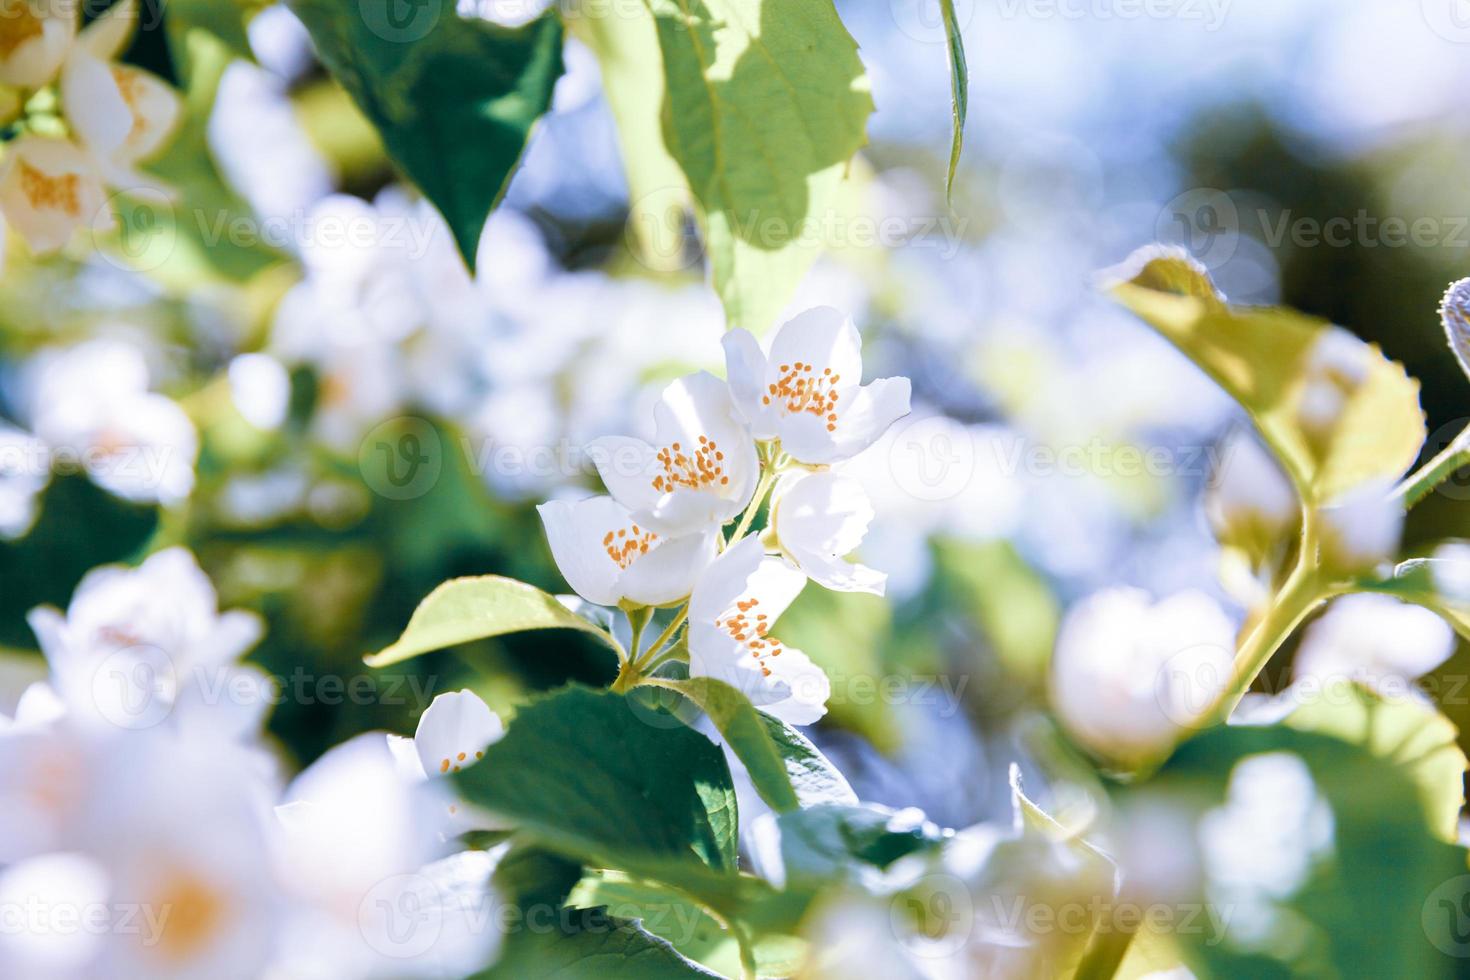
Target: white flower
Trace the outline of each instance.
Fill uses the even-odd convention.
[[[1405,515],[1402,501],[1393,495],[1391,482],[1374,480],[1347,492],[1320,510],[1323,563],[1339,572],[1364,571],[1393,558],[1398,551]]]
[[[422,714],[412,739],[394,735],[388,735],[389,747],[404,773],[414,780],[438,778],[462,770],[483,758],[485,749],[503,736],[504,726],[499,718],[479,696],[467,690],[439,694]],[[447,804],[451,834],[475,829],[495,829],[498,825],[494,820],[472,811],[458,801]]]
[[[270,702],[268,681],[259,670],[235,663],[260,638],[263,624],[255,614],[243,611],[219,612],[216,591],[191,554],[180,547],[156,553],[135,569],[111,565],[91,570],[78,585],[65,614],[47,605],[32,610],[28,618],[51,668],[52,685],[78,721],[125,729],[146,728],[168,721],[176,728],[192,735],[207,731],[237,739],[257,729]]]
[[[875,442],[893,422],[909,413],[910,383],[906,378],[885,378],[861,386],[861,340],[851,320],[830,307],[817,307],[801,314],[779,327],[771,341],[769,355],[763,353],[755,337],[741,328],[728,332],[723,340],[729,384],[736,403],[758,440],[779,438],[783,449],[798,461],[810,464],[827,464],[852,457]]]
[[[18,538],[27,533],[37,516],[39,497],[49,482],[50,476],[47,451],[44,443],[24,432],[0,422],[0,538]]]
[[[382,736],[369,733],[334,747],[292,782],[277,813],[282,827],[279,861],[283,879],[292,887],[300,904],[290,924],[285,955],[276,976],[339,980],[374,977],[461,976],[484,967],[499,939],[488,910],[473,902],[451,905],[440,900],[443,885],[433,863],[445,855],[446,806],[449,798],[440,780],[416,780],[405,774]],[[488,901],[488,868],[481,867],[482,901]],[[474,916],[473,922],[456,924],[455,919]]]
[[[1470,278],[1458,280],[1449,286],[1441,302],[1440,311],[1449,344],[1466,375],[1470,378]]]
[[[713,525],[681,537],[665,536],[642,525],[620,503],[608,496],[596,496],[579,501],[551,501],[538,506],[555,562],[572,589],[589,602],[607,607],[625,601],[638,605],[666,606],[688,596],[698,575],[715,556],[719,534]]]
[[[77,32],[79,4],[73,0],[0,0],[0,84],[28,88],[39,88],[49,83],[56,75]]]
[[[1455,650],[1455,637],[1451,628],[1435,613],[1384,594],[1354,594],[1337,598],[1323,615],[1305,630],[1294,664],[1294,673],[1298,679],[1310,676],[1322,680],[1349,679],[1362,681],[1379,689],[1396,686],[1400,688],[1444,663]]]
[[[690,675],[716,678],[744,692],[756,706],[792,725],[809,725],[824,715],[831,684],[826,676],[802,651],[786,646],[768,632],[799,594],[807,579],[802,573],[779,558],[766,558],[758,538],[746,537],[713,561],[696,584],[689,604]]]
[[[1051,673],[1052,705],[1065,726],[1078,741],[1106,760],[1130,768],[1167,751],[1179,737],[1199,722],[1231,676],[1235,627],[1215,602],[1201,592],[1181,592],[1154,604],[1146,592],[1125,587],[1096,592],[1069,610],[1058,633]]]
[[[789,474],[779,482],[772,499],[770,526],[780,550],[816,583],[834,591],[884,593],[887,576],[871,568],[845,560],[861,543],[873,516],[873,508],[861,484],[828,471],[807,474]]]
[[[27,134],[7,145],[3,163],[0,167],[0,211],[36,254],[54,253],[67,245],[79,230],[88,229],[95,233],[110,230],[115,224],[98,167],[91,157],[68,140]]]
[[[188,416],[169,398],[149,391],[149,372],[143,354],[133,345],[111,340],[92,340],[41,360],[32,406],[33,427],[37,436],[52,447],[54,457],[80,461],[93,481],[110,492],[134,502],[177,503],[187,497],[195,484],[193,467],[198,454],[198,436]]]
[[[1206,502],[1206,512],[1217,534],[1227,539],[1258,534],[1272,540],[1286,533],[1298,517],[1298,500],[1295,490],[1277,462],[1247,430],[1236,429],[1223,441],[1220,465]]]
[[[760,472],[755,446],[735,410],[727,384],[704,371],[677,380],[666,388],[654,410],[656,446],[633,437],[603,437],[590,444],[597,469],[612,496],[631,512],[640,523],[663,534],[680,535],[701,531],[736,517],[750,501]]]
[[[62,109],[80,144],[94,156],[108,183],[127,188],[155,183],[133,170],[134,165],[155,155],[172,134],[183,112],[181,96],[161,78],[116,60],[130,36],[138,14],[137,0],[120,0],[84,28],[67,56],[60,83]]]

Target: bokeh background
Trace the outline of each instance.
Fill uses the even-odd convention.
[[[859,462],[879,512],[862,558],[891,575],[887,600],[809,590],[778,631],[820,661],[835,681],[830,714],[812,733],[868,801],[920,808],[947,827],[1010,818],[1007,764],[1055,773],[1073,765],[1046,708],[1046,668],[1060,614],[1076,599],[1106,585],[1202,589],[1244,615],[1218,581],[1219,556],[1203,508],[1222,442],[1243,423],[1237,408],[1179,354],[1099,294],[1096,274],[1155,239],[1189,246],[1234,301],[1285,303],[1351,328],[1422,378],[1432,454],[1464,423],[1470,388],[1446,350],[1435,308],[1446,283],[1469,274],[1470,17],[1456,0],[1171,0],[958,0],[971,69],[965,156],[948,202],[949,80],[937,7],[926,0],[840,0],[838,9],[862,48],[877,107],[857,169],[867,224],[836,231],[846,243],[819,261],[791,308],[827,303],[849,311],[863,330],[869,373],[913,378],[916,413]],[[193,115],[155,171],[184,189],[188,210],[121,204],[128,222],[122,248],[37,262],[12,246],[0,285],[0,711],[43,671],[24,613],[39,603],[64,605],[85,570],[177,543],[192,548],[221,591],[221,605],[261,611],[269,631],[252,656],[283,688],[269,728],[294,766],[369,728],[408,733],[433,694],[467,685],[507,717],[527,694],[576,679],[605,685],[614,671],[604,651],[563,632],[487,641],[374,672],[360,658],[394,640],[420,599],[449,576],[498,572],[562,592],[533,505],[595,486],[579,446],[605,432],[641,431],[661,384],[694,368],[719,368],[723,315],[705,279],[694,230],[630,197],[595,60],[572,38],[554,103],[481,241],[478,280],[470,280],[440,219],[399,182],[367,124],[314,60],[304,29],[282,5],[263,7],[249,26],[250,64],[222,44],[171,45],[170,16],[200,16],[207,3],[150,10],[127,58],[187,87]],[[139,480],[83,471],[64,457],[75,419],[115,414],[160,464]],[[1452,481],[1411,516],[1407,550],[1469,533],[1470,481]],[[1470,661],[1463,649],[1424,686],[1455,693]],[[484,1],[479,15],[523,21],[536,5]],[[1470,720],[1470,692],[1440,698],[1463,731]],[[654,252],[638,250],[637,220],[661,220]],[[1288,649],[1265,684],[1288,681]]]

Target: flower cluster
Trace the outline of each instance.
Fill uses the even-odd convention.
[[[0,15],[0,85],[8,86],[9,116],[22,134],[8,146],[0,170],[0,212],[38,255],[64,248],[78,231],[102,232],[113,228],[114,220],[107,191],[163,190],[136,168],[164,148],[180,118],[183,100],[167,83],[148,72],[118,61],[137,18],[138,0],[120,1],[79,31],[79,4],[74,0],[7,0]]]
[[[554,500],[539,507],[555,560],[569,584],[584,599],[599,606],[619,606],[635,615],[649,607],[679,607],[663,635],[624,664],[624,681],[684,653],[685,643],[674,639],[687,618],[687,653],[690,675],[716,678],[744,692],[754,704],[792,724],[811,724],[823,715],[831,683],[803,652],[782,643],[770,631],[810,578],[830,590],[883,594],[885,576],[846,559],[861,542],[874,513],[861,485],[833,468],[870,446],[909,409],[909,380],[889,377],[861,385],[861,340],[851,320],[830,307],[805,311],[779,328],[766,351],[746,330],[732,330],[724,340],[728,383],[703,372],[669,384],[655,407],[653,441],[613,435],[596,440],[589,450],[609,494],[575,501]],[[765,530],[756,532],[752,525],[769,495]]]
[[[29,616],[46,658],[47,676],[27,687],[12,718],[0,717],[0,900],[9,916],[0,932],[0,958],[10,975],[43,977],[400,977],[461,975],[481,966],[494,952],[500,933],[485,926],[493,853],[457,850],[450,841],[467,830],[491,828],[490,820],[453,798],[442,775],[472,765],[502,733],[500,721],[478,697],[466,691],[441,694],[423,712],[413,739],[370,732],[335,747],[287,784],[261,726],[278,693],[271,677],[239,661],[261,638],[263,624],[253,612],[220,611],[214,587],[187,550],[158,551],[136,568],[99,567],[82,580],[65,611],[41,606]],[[462,899],[453,909],[427,905],[449,891]],[[414,909],[407,934],[402,908]]]

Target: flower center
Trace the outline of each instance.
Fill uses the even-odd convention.
[[[625,570],[637,559],[648,552],[658,538],[657,533],[640,529],[636,523],[629,527],[607,532],[603,540],[603,544],[608,556],[621,570]]]
[[[21,160],[18,164],[22,192],[31,205],[38,210],[46,209],[59,210],[73,217],[79,217],[81,210],[79,197],[80,181],[79,175],[72,173],[51,176]]]
[[[662,468],[662,473],[656,475],[652,482],[653,488],[662,493],[671,492],[678,488],[701,489],[713,486],[724,486],[729,484],[729,478],[723,467],[724,455],[713,440],[701,434],[698,447],[692,450],[692,455],[684,452],[679,442],[674,442],[668,447],[659,451],[656,458]]]
[[[167,917],[163,919],[157,946],[166,958],[175,961],[185,960],[198,953],[220,926],[226,912],[226,902],[209,884],[193,874],[184,873],[169,882],[159,906]]]
[[[0,0],[0,57],[10,58],[24,42],[43,35],[43,22],[35,14],[26,0]]]
[[[836,403],[839,399],[837,387],[841,375],[833,373],[830,367],[824,368],[821,375],[814,374],[815,365],[796,361],[794,364],[784,364],[779,367],[780,376],[777,382],[769,385],[767,394],[763,396],[763,404],[769,406],[774,402],[790,414],[808,413],[824,419],[828,431],[834,431],[837,423]]]
[[[465,764],[469,764],[468,752],[460,751],[452,758],[448,757],[442,758],[439,768],[440,773],[459,772]],[[475,751],[474,755],[476,762],[484,757],[484,751]],[[453,809],[451,806],[451,814]]]
[[[769,657],[779,656],[784,649],[780,641],[768,635],[770,624],[766,613],[752,613],[760,604],[758,599],[753,598],[737,602],[734,611],[715,621],[716,627],[744,646],[757,661],[764,676],[770,676],[772,672],[766,662]]]

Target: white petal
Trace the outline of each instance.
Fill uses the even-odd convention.
[[[94,57],[106,61],[115,60],[122,52],[138,20],[138,0],[122,0],[109,8],[84,28],[78,36],[77,43]]]
[[[842,556],[854,551],[860,544],[874,516],[873,508],[862,485],[854,480],[826,470],[783,481],[776,494],[772,507],[776,533],[783,546],[829,555]]]
[[[909,413],[911,385],[907,378],[884,378],[858,388],[841,390],[834,423],[809,413],[788,414],[782,421],[781,432],[783,448],[799,461],[814,464],[827,464],[850,458],[875,443],[893,423]]]
[[[826,714],[826,705],[831,693],[831,683],[824,671],[810,660],[804,652],[791,647],[784,647],[780,656],[767,658],[765,662],[772,670],[772,677],[780,682],[789,692],[785,698],[764,706],[764,710],[791,725],[810,725]]]
[[[626,509],[646,518],[656,508],[664,494],[653,487],[653,481],[660,468],[656,460],[657,449],[640,439],[618,436],[606,436],[594,440],[588,448],[599,475],[611,496]]]
[[[415,780],[427,778],[413,739],[408,737],[388,733],[386,737],[388,747],[398,770],[406,779]]]
[[[748,536],[725,551],[707,567],[695,586],[691,597],[689,615],[692,622],[712,623],[748,591],[748,583],[759,567],[764,557],[762,545],[756,536]]]
[[[848,317],[832,307],[816,307],[803,312],[779,327],[773,338],[768,363],[779,371],[782,365],[793,365],[797,362],[815,366],[817,375],[826,369],[847,379],[848,384],[856,385],[861,379],[861,339],[856,328]]]
[[[432,776],[457,771],[482,757],[484,748],[497,741],[505,733],[501,721],[477,695],[467,690],[438,695],[421,716],[414,738],[414,743],[424,770]]]
[[[62,73],[60,92],[67,119],[82,144],[100,156],[110,156],[122,147],[134,125],[133,114],[108,64],[89,54],[82,46],[76,46],[68,57]]]
[[[50,2],[46,0],[29,0],[5,11],[6,17],[27,19],[31,23],[15,26],[26,35],[9,55],[0,59],[0,84],[30,88],[39,88],[51,82],[60,68],[76,34],[79,4]]]
[[[722,339],[726,365],[726,374],[732,397],[737,409],[751,428],[753,437],[760,440],[773,438],[776,434],[773,414],[768,406],[762,405],[762,397],[767,393],[768,377],[768,364],[756,338],[746,330],[737,328],[727,332]]]
[[[172,136],[182,116],[184,104],[178,92],[161,79],[143,70],[123,65],[111,65],[112,82],[124,102],[129,125],[125,143],[117,155],[119,161],[138,162],[154,156]]]
[[[94,164],[84,153],[69,141],[49,137],[25,136],[9,145],[3,174],[0,178],[0,206],[8,222],[26,241],[33,253],[44,254],[60,250],[78,231],[110,221],[111,212],[100,177]]]
[[[717,531],[712,529],[705,532],[677,538],[661,538],[644,554],[634,559],[619,579],[617,587],[623,598],[642,605],[666,605],[682,599],[690,594],[695,581],[717,553]]]
[[[722,522],[736,516],[750,500],[760,471],[753,440],[737,414],[728,385],[705,371],[678,379],[666,388],[654,410],[658,450],[648,473],[649,488],[662,496],[646,513],[634,506],[635,512],[667,533],[687,533],[711,522]]]
[[[845,592],[861,592],[881,596],[886,592],[887,574],[862,564],[815,553],[792,552],[791,556],[797,563],[799,568],[817,584],[832,591]]]
[[[600,605],[613,605],[618,601],[617,580],[621,571],[600,543],[606,531],[625,526],[629,516],[627,510],[610,497],[599,496],[580,501],[550,501],[537,508],[544,524],[549,544],[558,568],[572,589],[589,602]]]

